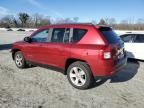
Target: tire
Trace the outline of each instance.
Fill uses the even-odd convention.
[[[14,60],[17,67],[22,69],[27,67],[28,66],[24,57],[21,51],[17,51],[14,55]]]
[[[83,62],[78,61],[73,63],[68,67],[67,72],[67,76],[68,80],[72,86],[78,89],[85,90],[83,89],[87,89],[91,87],[92,87],[94,80],[94,78],[92,74],[91,70],[88,65],[84,62]]]

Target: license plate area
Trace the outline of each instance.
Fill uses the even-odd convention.
[[[117,53],[117,57],[116,58],[118,59],[115,60],[115,64],[119,64],[122,60],[123,62],[123,60],[125,57],[125,52],[124,48],[122,48],[118,50]]]
[[[120,48],[122,49],[118,50],[117,56],[118,60],[119,60],[125,57],[125,52],[124,48]]]

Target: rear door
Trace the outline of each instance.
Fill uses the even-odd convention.
[[[69,44],[70,36],[70,28],[53,28],[51,34],[50,42],[46,45],[46,44],[41,47],[45,50],[45,56],[48,56],[45,58],[46,64],[48,64],[49,65],[58,67],[63,68],[65,64],[65,62],[68,57],[69,55],[70,57],[70,47],[71,45]]]

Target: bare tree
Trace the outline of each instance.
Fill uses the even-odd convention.
[[[97,24],[96,20],[92,20],[91,23],[95,25]]]
[[[144,19],[143,18],[139,18],[137,21],[137,24],[144,24]]]
[[[34,25],[34,27],[37,27],[45,25],[49,25],[53,22],[51,22],[51,17],[49,16],[44,16],[37,13],[32,16],[32,21]]]
[[[99,21],[98,25],[107,25],[107,24],[104,19],[100,19],[100,23]]]
[[[28,21],[30,16],[26,13],[19,13],[19,18],[21,22],[21,26],[24,27],[26,26],[27,21]]]
[[[8,15],[4,17],[1,19],[1,27],[2,25],[7,28],[14,27],[14,22],[13,24],[14,16],[10,15]]]
[[[73,20],[76,24],[79,20],[79,18],[78,17],[74,17]]]
[[[111,26],[116,24],[116,22],[115,18],[105,18],[106,25],[107,24]]]
[[[39,27],[38,26],[40,23],[41,18],[42,20],[42,15],[41,15],[37,13],[33,15],[33,22],[35,27]]]
[[[79,22],[79,18],[78,17],[74,17],[72,18],[57,18],[54,20],[52,21],[55,23],[78,23]]]

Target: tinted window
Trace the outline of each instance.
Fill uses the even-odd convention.
[[[62,43],[63,41],[64,34],[65,32],[65,28],[56,28],[54,29],[53,30],[52,35],[51,42]]]
[[[133,38],[131,38],[135,36],[129,35],[123,35],[121,36],[120,36],[123,41],[128,43],[133,41]]]
[[[77,42],[81,40],[83,36],[87,33],[87,30],[85,29],[74,29],[73,32],[73,36],[71,40],[73,41],[71,42]]]
[[[44,30],[42,31],[41,31],[37,33],[33,36],[32,37],[32,42],[48,42],[48,38],[49,30]]]
[[[70,31],[70,29],[66,29],[64,35],[63,43],[64,42],[65,43],[69,43]]]
[[[144,35],[137,35],[135,41],[133,42],[140,43],[144,43]]]
[[[105,38],[108,42],[108,43],[112,44],[119,43],[121,40],[119,36],[110,28],[106,27],[103,27],[99,29]]]

